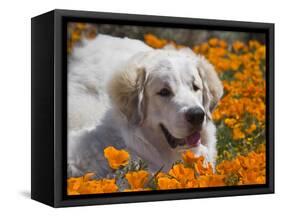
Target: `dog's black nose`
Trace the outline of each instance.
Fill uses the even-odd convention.
[[[197,125],[197,126],[202,124],[204,120],[205,114],[205,112],[199,107],[193,107],[189,109],[188,109],[185,115],[186,115],[186,120],[193,125]]]

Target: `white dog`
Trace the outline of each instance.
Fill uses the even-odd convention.
[[[118,38],[99,34],[94,40],[84,40],[81,46],[75,47],[68,63],[68,176],[77,176],[92,171],[104,177],[109,171],[108,165],[103,155],[104,148],[110,145],[128,150],[133,157],[139,157],[147,162],[150,170],[155,171],[163,167],[166,172],[175,161],[181,159],[181,150],[190,149],[197,155],[203,155],[211,164],[215,165],[216,153],[216,129],[211,120],[211,113],[223,93],[222,85],[212,65],[204,58],[195,54],[191,50],[186,48],[181,50],[169,49],[157,50],[150,47],[140,41],[126,38]]]

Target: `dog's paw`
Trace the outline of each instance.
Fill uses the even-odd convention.
[[[204,164],[206,167],[209,162],[214,169],[215,164],[213,160],[213,158],[207,147],[201,144],[199,146],[191,148],[190,150],[194,153],[196,157],[203,156],[204,158]]]
[[[194,153],[196,157],[203,156],[204,158],[208,158],[208,151],[207,147],[201,144],[195,147],[190,148],[190,150]]]

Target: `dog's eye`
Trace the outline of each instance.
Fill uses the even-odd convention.
[[[197,85],[193,84],[193,89],[194,91],[198,91],[200,89]]]
[[[168,97],[172,95],[172,93],[169,89],[165,88],[164,88],[160,90],[157,94],[163,97]]]

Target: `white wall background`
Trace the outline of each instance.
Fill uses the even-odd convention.
[[[177,0],[153,0],[75,0],[47,0],[43,1],[33,0],[20,1],[11,0],[7,1],[1,1],[0,6],[1,10],[0,15],[0,97],[0,183],[0,216],[18,216],[22,215],[33,216],[107,216],[211,216],[265,216],[271,213],[280,213],[280,201],[281,197],[280,188],[280,171],[281,157],[279,158],[281,135],[281,116],[279,112],[281,108],[281,103],[278,99],[281,88],[281,66],[279,61],[281,54],[281,31],[280,27],[281,23],[280,6],[278,0],[255,1],[237,0],[228,1],[224,0],[187,0],[183,1]],[[276,72],[276,148],[276,195],[245,196],[222,198],[144,203],[58,209],[53,209],[29,199],[30,185],[30,18],[55,8],[97,11],[116,12],[201,18],[266,22],[276,23],[275,46],[276,56],[275,60]]]

